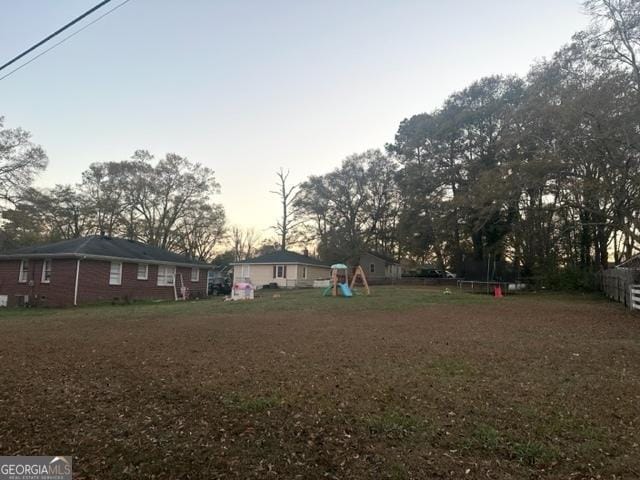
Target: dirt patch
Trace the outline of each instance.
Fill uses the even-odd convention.
[[[168,315],[120,307],[106,307],[1,320],[0,452],[5,455],[72,454],[77,478],[123,479],[298,478],[422,479],[427,478],[639,478],[640,366],[640,319],[615,305],[583,299],[545,296],[508,298],[503,301],[463,302],[417,306],[410,302],[409,310],[354,309],[341,315],[340,308],[322,312],[321,303],[302,311],[251,310],[229,314],[199,307]]]

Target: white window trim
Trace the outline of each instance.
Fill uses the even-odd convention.
[[[308,271],[306,266],[302,266],[302,279],[305,279],[305,281],[308,277]]]
[[[110,266],[109,279],[109,285],[118,286],[122,284],[122,276],[123,266],[122,262],[111,262]],[[119,274],[117,282],[112,281],[112,270],[114,265],[119,265]]]
[[[29,260],[27,259],[22,259],[20,263],[19,273],[19,277],[18,282],[21,283],[26,283],[28,282],[29,270]],[[24,274],[24,279],[23,276],[23,272]],[[26,266],[26,271],[25,269]]]
[[[246,264],[241,264],[233,266],[233,276],[234,282],[249,281],[251,273],[250,265]]]
[[[137,280],[148,280],[149,266],[148,264],[138,264],[137,267]],[[145,267],[145,269],[144,276],[140,276],[140,267]]]
[[[200,270],[198,267],[192,267],[191,272],[191,282],[199,282]],[[195,273],[195,280],[194,277],[194,271]]]
[[[176,270],[176,266],[164,265],[158,265],[157,282],[157,286],[166,286],[173,287],[175,283]],[[168,272],[172,270],[171,277],[173,281],[170,283],[165,280],[169,277]],[[161,276],[161,269],[164,272]]]
[[[276,277],[274,278],[285,278],[285,265],[276,265]],[[280,270],[282,274],[280,275],[279,276],[279,272]]]
[[[52,260],[50,259],[43,259],[43,262],[41,276],[41,283],[50,283],[51,272],[52,268]],[[46,269],[45,267],[48,262],[49,266],[49,279],[45,278]]]

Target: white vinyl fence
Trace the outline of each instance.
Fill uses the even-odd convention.
[[[632,285],[630,288],[630,308],[633,310],[640,310],[640,285]]]

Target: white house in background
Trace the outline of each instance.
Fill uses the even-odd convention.
[[[233,268],[233,282],[249,282],[259,288],[274,283],[283,288],[306,287],[311,287],[314,280],[330,278],[331,268],[319,260],[309,256],[307,252],[301,254],[289,251],[277,251],[260,256],[231,264]]]

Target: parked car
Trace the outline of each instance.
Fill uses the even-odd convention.
[[[209,283],[208,290],[208,294],[213,296],[220,295],[227,295],[231,293],[231,286],[230,279],[227,277],[223,278],[215,278]]]
[[[431,268],[422,268],[417,270],[414,274],[409,276],[432,278],[456,278],[455,274],[446,270],[443,270]]]
[[[422,268],[424,269],[419,269],[416,273],[415,277],[437,278],[441,278],[444,276],[443,275],[442,271],[435,269],[428,269]]]
[[[402,276],[405,277],[437,278],[457,278],[456,274],[446,270],[438,269],[431,267],[418,267],[403,272]]]

